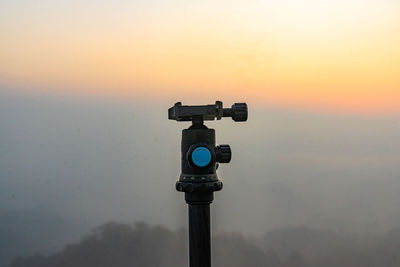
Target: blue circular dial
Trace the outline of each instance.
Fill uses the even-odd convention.
[[[201,146],[194,149],[191,155],[192,162],[197,166],[200,167],[204,167],[208,165],[211,161],[212,155],[210,151],[210,150],[205,147],[204,147]]]

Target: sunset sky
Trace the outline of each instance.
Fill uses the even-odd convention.
[[[187,207],[182,193],[176,192],[175,185],[180,174],[181,154],[181,130],[190,126],[190,122],[168,121],[168,109],[176,102],[204,105],[222,101],[226,108],[237,102],[247,102],[249,109],[248,121],[236,124],[230,118],[204,124],[216,131],[216,144],[229,144],[232,148],[232,162],[218,167],[218,175],[225,185],[223,191],[215,194],[211,217],[212,233],[240,232],[262,242],[270,231],[297,227],[332,233],[349,233],[349,238],[366,236],[367,252],[372,251],[371,237],[386,236],[393,243],[392,233],[400,232],[400,0],[122,0],[0,0],[0,266],[5,266],[14,259],[32,255],[49,255],[67,244],[75,244],[93,228],[107,222],[143,222],[175,229],[187,227]],[[332,245],[340,251],[348,251],[347,246],[339,247],[334,239]],[[284,250],[293,250],[285,236]],[[385,247],[379,238],[379,249]],[[305,236],[296,234],[296,240]]]
[[[400,112],[400,2],[395,0],[346,0],[324,1],[316,0],[294,1],[175,1],[155,0],[145,1],[123,0],[115,1],[39,0],[3,0],[0,4],[0,88],[17,88],[21,90],[37,92],[45,91],[103,96],[186,100],[192,103],[210,99],[247,100],[258,105],[346,113],[377,114],[392,114]]]

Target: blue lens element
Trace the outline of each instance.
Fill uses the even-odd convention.
[[[195,165],[199,167],[203,167],[207,166],[210,162],[212,157],[211,152],[205,147],[198,147],[194,149],[191,155],[192,161]]]

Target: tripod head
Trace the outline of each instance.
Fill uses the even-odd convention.
[[[204,120],[219,120],[223,117],[231,117],[234,121],[239,122],[246,121],[248,116],[247,103],[234,103],[231,108],[223,108],[222,101],[216,101],[215,105],[187,106],[183,106],[180,101],[168,110],[168,118],[172,120],[181,121],[192,121],[192,126],[182,131],[182,137],[181,150],[182,154],[181,161],[181,174],[179,179],[176,183],[176,188],[178,191],[185,192],[185,199],[188,204],[208,204],[212,202],[213,198],[213,192],[218,191],[222,189],[222,183],[218,178],[216,171],[219,163],[229,163],[231,159],[231,150],[229,145],[215,145],[215,130],[207,128],[204,124]]]
[[[237,103],[233,104],[231,108],[223,108],[223,105],[221,101],[215,101],[217,102],[213,105],[187,106],[183,106],[181,102],[178,102],[172,107],[168,110],[168,117],[170,120],[183,121],[194,121],[215,120],[215,117],[218,121],[223,117],[232,117],[233,120],[237,122],[246,121],[247,119],[247,103]]]

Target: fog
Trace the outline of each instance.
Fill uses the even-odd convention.
[[[67,243],[76,242],[91,229],[106,222],[115,221],[131,224],[140,221],[173,229],[187,226],[187,209],[182,193],[176,192],[174,186],[180,172],[180,146],[181,130],[190,125],[167,120],[167,109],[175,103],[167,101],[148,102],[135,98],[122,100],[97,97],[14,92],[6,89],[0,89],[0,240],[0,267],[16,256],[27,256],[37,252],[48,253],[58,251]],[[221,164],[218,170],[219,177],[224,183],[224,190],[216,193],[212,209],[212,231],[217,234],[236,231],[250,237],[263,236],[266,232],[289,227],[299,227],[375,236],[381,235],[400,226],[400,116],[373,116],[343,115],[264,107],[249,102],[249,120],[245,123],[236,123],[229,119],[207,123],[209,127],[216,129],[218,144],[231,144],[233,155],[231,164]],[[233,103],[220,98],[227,106]],[[186,104],[203,104],[194,101]]]

